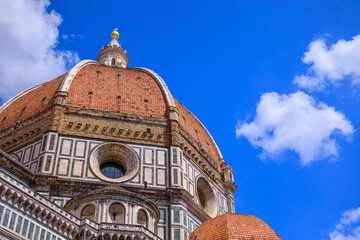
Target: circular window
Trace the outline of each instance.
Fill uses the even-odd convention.
[[[95,175],[101,179],[105,181],[112,182],[121,182],[126,181],[130,179],[135,176],[137,172],[139,167],[137,154],[129,147],[119,143],[106,143],[98,146],[93,150],[90,156],[90,166]]]
[[[116,162],[110,161],[111,162],[106,162],[100,166],[100,170],[104,176],[105,176],[112,179],[116,179],[122,177],[125,173],[126,172],[124,168],[120,164]]]
[[[209,216],[214,217],[216,216],[217,210],[216,202],[214,194],[212,189],[208,182],[202,177],[200,177],[197,181],[197,195],[199,204],[205,211]]]
[[[206,208],[206,200],[205,195],[201,189],[199,188],[198,187],[197,192],[200,204],[203,208]]]

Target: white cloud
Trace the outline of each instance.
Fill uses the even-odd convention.
[[[340,223],[336,225],[336,229],[333,230],[329,235],[330,240],[356,240],[360,239],[360,207],[357,208],[348,210],[343,213],[341,218],[339,222]]]
[[[318,39],[310,43],[309,48],[302,59],[303,63],[311,65],[309,66],[308,73],[304,75],[296,76],[294,82],[304,89],[313,90],[321,90],[326,86],[331,84],[336,85],[341,81],[348,79],[353,84],[360,84],[360,34],[348,41],[344,40],[340,40],[336,43],[328,47],[326,43],[323,39]]]
[[[79,60],[78,56],[75,52],[55,50],[59,34],[58,27],[62,20],[60,15],[54,11],[48,12],[47,9],[50,3],[46,0],[0,0],[0,30],[1,34],[0,43],[0,98],[6,100],[21,91],[38,83],[50,80],[66,72],[69,67]]]
[[[65,40],[72,41],[73,41],[77,38],[83,38],[83,36],[79,34],[65,34],[61,35],[61,38]]]
[[[339,134],[350,136],[354,131],[353,127],[350,122],[346,120],[343,114],[321,102],[317,102],[310,96],[300,91],[287,95],[280,95],[276,92],[263,94],[257,108],[257,114],[251,123],[239,123],[236,129],[236,133],[237,137],[245,136],[254,146],[263,148],[262,158],[268,156],[272,157],[287,150],[291,150],[299,154],[301,164],[306,165],[313,161],[326,157],[337,157],[338,151],[334,135]]]

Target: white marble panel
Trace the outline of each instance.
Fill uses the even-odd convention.
[[[59,161],[58,172],[58,174],[65,175],[67,175],[69,160],[70,159],[59,159],[60,163]]]
[[[76,151],[75,156],[82,157],[84,156],[85,147],[86,143],[84,142],[77,142],[76,147]]]
[[[165,185],[166,175],[166,170],[164,169],[158,169],[157,172],[157,183],[160,185]]]
[[[144,163],[147,164],[153,164],[153,150],[151,149],[145,149],[145,156]]]
[[[164,151],[157,151],[157,160],[158,160],[157,164],[161,165],[165,165],[165,156],[166,152]]]
[[[62,155],[70,155],[71,151],[71,149],[72,141],[70,140],[65,140],[67,139],[63,140],[63,142],[61,152]]]

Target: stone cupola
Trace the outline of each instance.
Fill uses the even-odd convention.
[[[118,67],[123,68],[127,68],[129,60],[129,58],[125,50],[121,48],[121,44],[119,44],[117,40],[119,36],[119,33],[117,32],[117,28],[111,33],[112,41],[107,45],[109,46],[102,47],[101,51],[98,54],[97,60],[100,64],[108,66]]]

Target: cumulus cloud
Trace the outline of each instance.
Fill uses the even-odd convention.
[[[300,75],[295,77],[294,82],[302,88],[310,90],[321,90],[328,85],[335,85],[344,80],[348,80],[353,84],[360,84],[360,34],[348,41],[344,40],[340,40],[336,43],[328,46],[324,39],[318,39],[310,43],[308,50],[304,55],[302,59],[303,63],[310,65],[307,74]]]
[[[341,218],[339,222],[340,223],[336,225],[336,227],[329,235],[330,240],[356,240],[360,239],[360,207],[357,208],[348,210],[343,213]]]
[[[11,97],[17,93],[27,88],[37,84],[51,79],[67,71],[67,69],[79,60],[78,54],[70,51],[57,50],[56,46],[59,34],[58,27],[62,20],[60,15],[54,11],[48,12],[47,8],[51,2],[44,0],[2,0],[0,3],[0,29],[1,33],[0,44],[0,97],[3,101]]]
[[[236,133],[237,137],[246,137],[254,146],[262,148],[263,152],[262,157],[272,157],[285,151],[290,150],[295,152],[299,155],[301,164],[305,166],[311,162],[326,157],[337,157],[338,151],[334,135],[338,135],[351,136],[354,131],[352,124],[345,119],[344,115],[333,108],[321,102],[317,102],[310,96],[303,92],[299,91],[288,95],[280,95],[274,92],[263,94],[260,101],[257,106],[256,115],[251,123],[240,122],[236,129]]]

